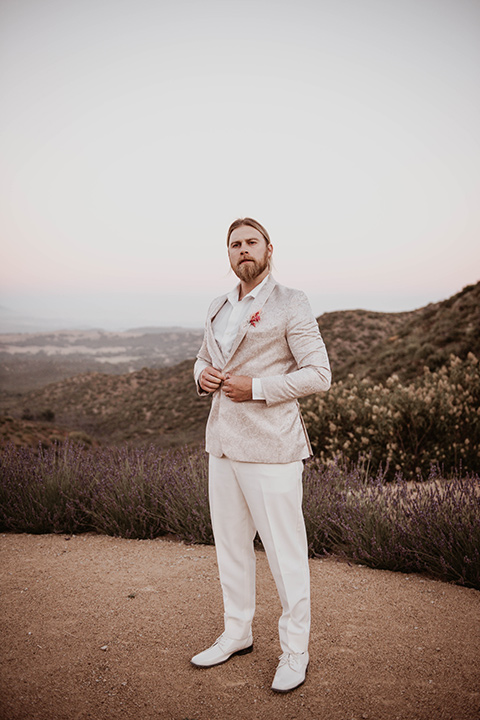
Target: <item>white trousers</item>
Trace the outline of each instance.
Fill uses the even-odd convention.
[[[224,603],[225,634],[234,639],[244,639],[250,632],[255,609],[255,558],[253,542],[257,530],[262,541],[280,598],[283,611],[279,621],[280,644],[283,652],[300,653],[307,650],[310,630],[310,581],[308,561],[308,547],[302,508],[302,479],[303,465],[301,461],[284,464],[265,464],[233,461],[225,457],[220,458],[209,455],[209,502]]]

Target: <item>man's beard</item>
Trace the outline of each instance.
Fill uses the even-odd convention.
[[[241,262],[233,269],[238,278],[244,282],[250,282],[254,280],[265,271],[268,266],[268,251],[266,248],[263,258],[259,261],[249,258],[249,262]]]

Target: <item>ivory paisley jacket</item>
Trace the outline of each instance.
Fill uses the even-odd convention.
[[[307,458],[311,453],[311,447],[301,414],[297,398],[329,389],[331,381],[331,371],[325,346],[307,298],[303,292],[280,285],[270,276],[254,300],[247,317],[241,325],[230,352],[225,358],[215,339],[212,324],[216,315],[227,300],[227,294],[215,299],[211,304],[208,312],[203,343],[197,356],[198,360],[231,375],[244,375],[261,379],[265,400],[254,400],[238,403],[226,397],[221,388],[212,394],[212,403],[206,429],[206,451],[218,457],[226,456],[235,461],[267,463],[286,463]],[[203,392],[197,383],[197,392],[201,395],[209,395]]]

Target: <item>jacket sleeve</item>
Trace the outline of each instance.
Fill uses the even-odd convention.
[[[272,405],[312,394],[318,392],[328,390],[331,384],[331,372],[327,352],[316,321],[307,298],[303,292],[298,291],[291,306],[286,331],[286,336],[289,347],[298,369],[286,374],[260,378],[267,405]]]

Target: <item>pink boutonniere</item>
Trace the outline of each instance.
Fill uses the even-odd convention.
[[[256,325],[260,320],[260,313],[258,310],[256,313],[252,314],[252,315],[249,320],[249,324],[255,327]]]

